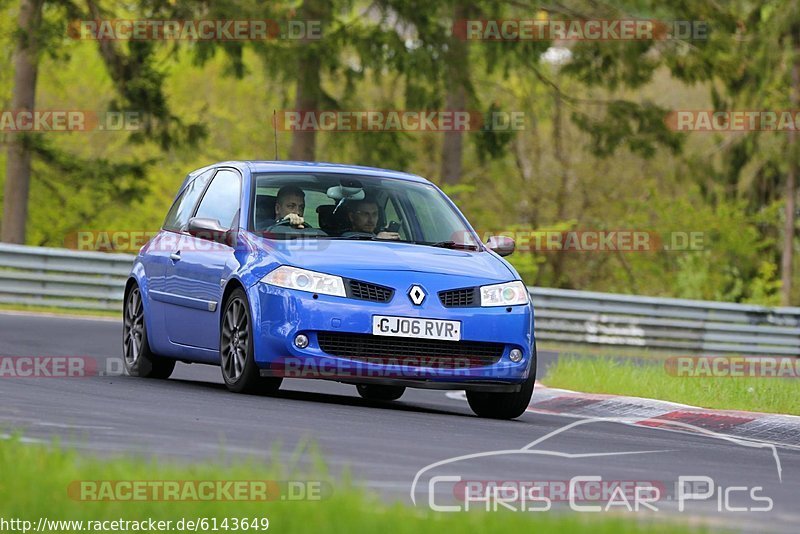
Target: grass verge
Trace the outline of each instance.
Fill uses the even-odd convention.
[[[49,314],[73,316],[98,317],[121,319],[122,314],[121,309],[119,311],[64,308],[46,306],[42,306],[15,304],[0,304],[0,311],[13,311],[40,314]]]
[[[224,518],[269,519],[269,530],[282,533],[303,532],[349,532],[466,533],[499,531],[508,532],[580,532],[589,529],[595,533],[697,532],[685,525],[612,517],[599,517],[595,514],[573,515],[550,513],[434,513],[423,506],[415,509],[399,504],[387,505],[345,483],[334,489],[322,500],[276,500],[269,502],[215,501],[209,502],[117,501],[89,502],[71,497],[68,490],[74,481],[213,480],[287,480],[287,470],[264,465],[208,463],[192,465],[171,465],[122,457],[108,460],[99,460],[56,448],[24,444],[14,438],[0,442],[0,519],[30,520],[34,530],[40,519],[83,521],[84,530],[88,521],[141,520],[150,519],[177,522],[183,518],[192,520],[217,518],[218,526]],[[51,524],[47,531],[76,532],[75,525],[56,528]],[[317,470],[324,471],[324,466],[316,466]],[[210,530],[200,527],[199,532]]]
[[[547,386],[591,393],[603,393],[660,399],[707,408],[738,410],[800,415],[800,405],[797,401],[798,380],[788,378],[718,377],[690,377],[670,375],[663,364],[646,364],[601,358],[561,358],[548,369],[544,382]]]

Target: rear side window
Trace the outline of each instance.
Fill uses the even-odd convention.
[[[195,217],[213,219],[217,220],[224,229],[231,229],[239,221],[235,220],[238,214],[240,205],[240,177],[237,172],[223,168],[215,176],[202,199],[196,213]]]
[[[183,231],[195,207],[200,196],[205,188],[215,169],[211,169],[199,175],[185,187],[170,209],[163,225],[163,230],[178,232]]]

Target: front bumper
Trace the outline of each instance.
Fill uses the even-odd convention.
[[[397,273],[392,284],[396,289],[394,297],[386,304],[348,298],[319,295],[257,283],[248,290],[253,320],[255,360],[264,376],[281,376],[289,378],[318,378],[350,383],[376,383],[438,389],[470,389],[492,391],[516,391],[520,383],[527,379],[535,362],[533,335],[533,311],[531,305],[493,308],[444,308],[438,298],[437,291],[452,288],[453,281],[443,277],[426,281],[425,286],[428,296],[421,306],[413,306],[404,292],[418,273]],[[428,365],[415,359],[393,359],[388,361],[358,360],[331,355],[320,348],[317,333],[324,332],[372,335],[372,315],[415,317],[461,321],[461,340],[503,344],[502,354],[494,364],[476,366],[463,366]],[[306,335],[309,341],[308,346],[300,350],[293,342],[298,333]],[[521,350],[524,357],[517,363],[510,361],[509,352],[514,348]]]

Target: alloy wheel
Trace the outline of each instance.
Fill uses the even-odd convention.
[[[124,355],[126,362],[129,366],[133,366],[139,358],[141,353],[144,329],[144,315],[140,291],[137,287],[130,291],[125,307],[124,316],[124,334],[123,341]]]
[[[247,359],[249,332],[247,313],[244,302],[238,298],[233,298],[227,307],[222,326],[222,352],[222,370],[229,382],[235,382],[240,378],[244,370]]]

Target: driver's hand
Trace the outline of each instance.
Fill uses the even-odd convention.
[[[399,233],[395,232],[391,232],[381,231],[375,236],[379,239],[394,240],[398,240],[401,238],[400,237]]]
[[[304,218],[301,216],[294,213],[290,213],[284,217],[281,221],[288,221],[291,226],[301,227],[304,223]]]

